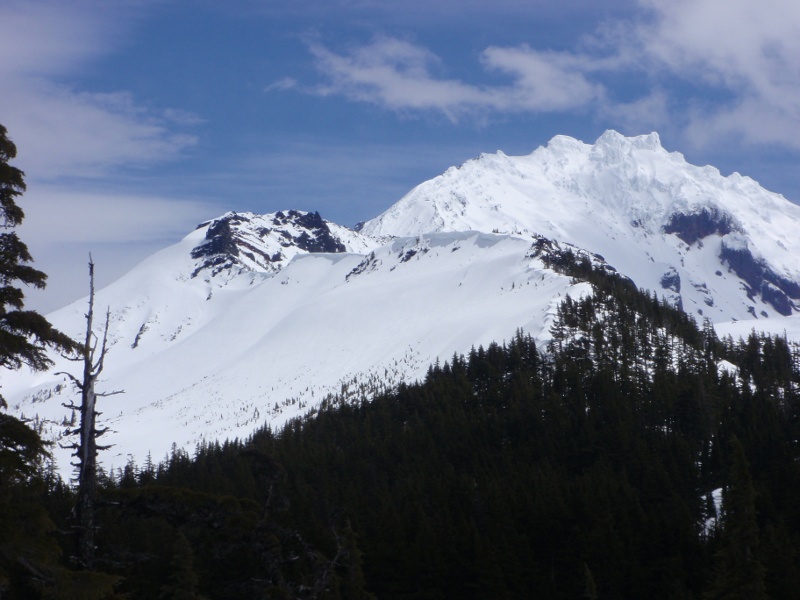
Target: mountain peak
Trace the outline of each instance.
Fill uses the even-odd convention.
[[[609,263],[633,278],[638,286],[660,293],[667,291],[672,300],[693,313],[716,320],[792,313],[800,310],[800,293],[794,283],[800,283],[800,240],[791,232],[800,228],[800,208],[742,176],[723,177],[716,168],[690,165],[680,153],[665,151],[657,133],[628,137],[609,129],[592,145],[561,135],[527,156],[483,155],[416,187],[382,215],[364,224],[361,230],[365,234],[411,236],[429,232],[474,230],[525,236],[536,234],[572,244],[605,256]],[[745,250],[730,247],[724,237],[734,233],[747,242]],[[677,281],[675,274],[684,284],[664,287],[663,281]],[[708,277],[709,264],[716,265]]]
[[[204,232],[202,240],[191,249],[191,256],[196,262],[191,277],[196,277],[202,273],[209,278],[224,272],[228,273],[246,271],[273,273],[282,269],[296,254],[313,253],[339,253],[351,251],[360,252],[375,245],[372,241],[346,228],[324,220],[318,212],[309,212],[291,209],[263,215],[231,212],[200,224],[193,235]]]
[[[616,131],[608,129],[600,136],[595,143],[595,149],[600,148],[618,148],[628,150],[632,149],[647,150],[663,150],[661,143],[659,134],[655,132],[645,135],[627,137]]]
[[[659,135],[655,132],[645,135],[627,137],[613,130],[606,130],[590,148],[590,159],[602,164],[615,164],[638,160],[635,154],[641,151],[667,153],[661,145]]]

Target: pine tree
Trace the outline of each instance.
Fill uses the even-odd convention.
[[[159,595],[159,600],[204,600],[204,596],[198,592],[199,579],[194,569],[193,553],[190,545],[183,533],[179,532],[174,544],[170,566],[171,573],[167,582],[161,588]]]
[[[71,352],[77,350],[78,344],[56,329],[42,316],[34,311],[24,310],[24,294],[20,284],[40,289],[45,287],[46,275],[28,264],[33,260],[26,246],[13,230],[23,222],[24,213],[15,200],[25,191],[24,172],[8,163],[16,157],[16,146],[7,136],[7,129],[0,124],[0,229],[6,230],[0,233],[0,367],[16,369],[26,365],[35,370],[43,370],[52,364],[46,353],[48,348]],[[0,409],[6,406],[5,400],[0,395]]]
[[[363,569],[363,555],[357,544],[357,537],[348,521],[341,542],[343,552],[340,561],[341,566],[340,581],[340,597],[352,600],[374,600],[374,596],[365,591],[366,584]]]
[[[764,582],[765,570],[758,554],[759,546],[759,531],[756,515],[755,503],[756,493],[743,446],[737,437],[733,436],[730,445],[733,463],[731,470],[731,484],[723,493],[723,519],[722,546],[716,556],[716,566],[713,584],[706,596],[707,600],[763,600],[767,598]]]

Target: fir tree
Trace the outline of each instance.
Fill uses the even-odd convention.
[[[722,546],[717,553],[715,575],[712,586],[706,596],[707,600],[763,600],[767,598],[764,582],[765,570],[759,556],[759,530],[756,518],[756,494],[744,449],[738,438],[734,436],[730,443],[732,457],[731,478],[730,486],[723,491],[723,515]]]
[[[4,230],[0,235],[0,367],[17,369],[24,365],[36,370],[42,370],[53,364],[45,352],[49,348],[71,352],[78,349],[78,344],[57,330],[42,316],[34,311],[24,310],[24,294],[20,284],[40,289],[45,287],[46,275],[28,264],[33,260],[26,246],[13,230],[23,222],[24,213],[15,200],[26,190],[23,171],[9,164],[16,156],[16,146],[7,136],[7,129],[0,124],[0,229]],[[6,406],[5,400],[0,395],[0,409]]]

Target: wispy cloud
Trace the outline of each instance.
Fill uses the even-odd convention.
[[[593,36],[585,37],[572,50],[552,51],[524,45],[486,48],[479,57],[485,75],[495,75],[489,84],[448,77],[448,66],[427,47],[396,38],[380,37],[368,44],[338,52],[314,40],[309,46],[323,81],[316,88],[294,86],[299,89],[325,95],[336,95],[398,111],[439,111],[455,122],[467,117],[482,119],[497,113],[588,111],[615,127],[652,128],[666,126],[683,131],[684,139],[699,144],[719,136],[755,143],[776,143],[800,149],[800,10],[800,4],[789,0],[769,0],[755,5],[748,0],[639,0],[637,9],[627,19],[601,23]],[[506,83],[496,83],[497,75],[508,77]]]
[[[120,49],[140,11],[149,9],[155,0],[121,0],[111,3],[94,0],[5,0],[0,6],[0,120],[19,149],[14,165],[25,170],[28,190],[21,202],[27,216],[19,232],[37,261],[35,265],[49,275],[48,289],[43,292],[32,290],[25,306],[47,312],[85,294],[85,268],[88,252],[94,251],[98,264],[104,264],[98,283],[107,283],[150,253],[185,234],[197,221],[221,210],[203,203],[160,196],[137,196],[122,190],[117,178],[131,167],[161,163],[178,157],[197,142],[191,128],[201,122],[197,116],[180,109],[145,107],[128,90],[83,88],[79,80],[96,61]]]
[[[591,61],[586,58],[563,53],[539,52],[525,46],[517,48],[488,48],[482,53],[481,62],[487,70],[500,72],[509,76],[511,83],[504,86],[477,85],[439,76],[435,73],[442,70],[440,59],[427,49],[400,39],[381,37],[369,44],[346,53],[336,53],[318,43],[309,46],[320,70],[328,81],[314,90],[321,95],[337,94],[356,100],[376,104],[395,110],[438,110],[454,121],[465,115],[487,111],[550,111],[571,109],[591,102],[602,95],[602,88],[587,79],[584,72]]]
[[[196,142],[195,136],[180,130],[198,120],[184,113],[144,108],[125,90],[106,90],[101,92],[78,89],[70,82],[72,75],[91,61],[113,50],[122,27],[112,8],[88,2],[20,2],[12,0],[0,6],[0,95],[3,99],[1,119],[20,150],[19,166],[31,177],[53,179],[65,176],[95,177],[121,165],[144,164],[174,157]]]
[[[729,100],[711,106],[695,108],[687,131],[692,139],[700,141],[718,136],[736,136],[748,142],[776,143],[800,149],[800,4],[789,0],[766,0],[757,4],[744,0],[679,0],[668,4],[654,0],[642,0],[642,5],[649,10],[652,18],[636,26],[634,38],[655,64],[671,74],[728,94]]]
[[[267,86],[266,85],[265,92],[276,91],[285,91],[294,89],[298,88],[299,84],[297,80],[293,78],[289,77],[285,77],[278,80]]]
[[[199,222],[198,215],[208,219],[226,211],[222,207],[203,200],[179,200],[167,197],[80,190],[66,191],[59,186],[32,184],[25,196],[25,209],[27,218],[20,229],[21,235],[35,245],[67,243],[123,243],[161,242],[182,237]]]
[[[490,47],[482,53],[482,62],[489,68],[503,72],[510,76],[514,82],[510,86],[495,88],[487,92],[492,101],[488,105],[492,108],[503,110],[541,112],[564,111],[588,105],[604,95],[603,86],[590,81],[587,76],[588,72],[601,68],[602,61],[583,55],[560,52],[536,51],[527,46],[512,48]]]
[[[62,187],[35,183],[30,185],[24,199],[26,218],[19,230],[36,261],[35,266],[48,274],[48,286],[46,291],[27,290],[26,307],[45,312],[56,309],[86,294],[86,262],[91,252],[98,265],[98,286],[106,285],[152,253],[182,238],[202,220],[224,213],[228,209],[202,200],[178,200],[168,197],[81,190],[66,190]]]
[[[154,163],[177,156],[181,151],[197,142],[193,135],[174,131],[170,126],[174,120],[166,114],[146,110],[137,106],[129,94],[124,92],[106,93],[76,92],[68,88],[41,81],[20,81],[6,80],[0,84],[0,94],[13,98],[5,106],[3,118],[12,137],[20,150],[18,164],[31,177],[51,180],[63,177],[99,177],[116,167]]]

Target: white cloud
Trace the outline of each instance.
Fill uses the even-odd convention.
[[[440,65],[440,59],[425,48],[394,38],[379,38],[369,45],[355,49],[346,54],[338,54],[319,44],[310,45],[317,62],[317,66],[329,81],[316,89],[316,93],[323,95],[338,94],[354,100],[369,102],[394,110],[439,110],[455,121],[462,115],[493,111],[548,111],[572,109],[590,103],[602,95],[602,88],[586,79],[585,71],[594,67],[594,62],[586,57],[562,53],[540,52],[525,46],[517,48],[488,48],[480,57],[485,68],[510,75],[510,85],[490,87],[465,83],[457,80],[437,77],[434,72]]]
[[[603,95],[603,87],[588,80],[586,73],[594,68],[596,61],[591,57],[559,52],[544,52],[533,50],[526,46],[514,48],[490,47],[484,51],[482,57],[483,63],[488,67],[511,75],[514,81],[510,87],[492,89],[487,95],[492,101],[489,106],[496,109],[527,110],[534,112],[562,111],[580,107],[591,103]]]
[[[4,77],[35,77],[59,75],[72,71],[76,66],[101,55],[114,38],[114,29],[111,22],[99,16],[101,12],[91,12],[84,7],[68,2],[42,2],[9,0],[0,7],[0,73]]]
[[[508,83],[475,83],[445,76],[448,68],[427,48],[394,38],[380,38],[367,45],[338,53],[317,43],[310,47],[325,82],[313,91],[317,93],[339,95],[397,111],[440,111],[455,121],[467,116],[481,119],[493,113],[591,111],[610,126],[648,130],[667,127],[682,131],[685,140],[699,144],[719,136],[756,144],[775,143],[800,149],[800,4],[793,0],[669,0],[641,0],[628,19],[602,23],[591,38],[583,38],[574,50],[556,52],[524,45],[486,48],[479,58],[485,70],[507,76]]]
[[[88,2],[18,2],[13,0],[0,6],[0,95],[3,99],[2,119],[19,151],[18,166],[27,172],[28,178],[96,177],[118,166],[156,162],[177,156],[181,151],[195,143],[194,136],[173,130],[174,126],[195,124],[197,119],[179,111],[156,111],[143,108],[125,90],[85,91],[67,83],[74,74],[93,60],[113,50],[123,30],[121,14],[104,4]],[[130,9],[130,3],[122,2],[114,7]]]
[[[289,77],[285,77],[265,87],[265,92],[276,91],[284,91],[291,90],[297,88],[299,84],[297,80],[293,78]]]
[[[795,113],[789,114],[762,98],[748,97],[730,106],[718,108],[712,111],[701,109],[691,111],[685,134],[687,140],[700,147],[732,137],[754,144],[777,144],[787,147],[800,149],[800,115]]]
[[[95,177],[106,174],[116,166],[154,163],[177,156],[181,151],[195,143],[195,136],[174,132],[169,127],[174,120],[165,115],[157,115],[136,106],[130,95],[124,92],[98,94],[75,91],[39,80],[11,80],[0,82],[0,94],[11,99],[4,107],[3,121],[18,148],[17,164],[30,178],[53,179],[66,176]]]
[[[28,189],[20,204],[27,214],[19,232],[36,261],[35,266],[49,275],[47,290],[30,290],[26,307],[44,312],[56,308],[85,294],[87,253],[93,251],[99,267],[98,285],[104,285],[154,251],[181,238],[199,221],[223,211],[207,204],[164,197],[140,197],[120,192],[115,177],[128,167],[162,162],[177,157],[196,140],[184,130],[200,123],[199,117],[178,109],[144,108],[127,90],[80,88],[79,79],[97,60],[121,48],[142,10],[153,4],[153,0],[118,0],[112,3],[95,0],[6,0],[0,4],[0,119],[19,152],[13,165],[25,171]],[[94,178],[93,188],[105,187],[107,194],[77,188],[74,181]]]
[[[677,121],[675,115],[671,114],[668,95],[663,89],[656,88],[649,94],[628,102],[606,103],[600,109],[599,114],[603,119],[607,119],[624,132],[637,132],[657,130],[661,132],[673,131],[681,128],[685,122],[685,117]]]
[[[19,231],[24,240],[34,240],[47,244],[96,242],[101,243],[133,243],[170,240],[175,241],[176,236],[184,237],[200,221],[216,216],[225,210],[209,202],[197,200],[182,200],[166,197],[148,196],[80,190],[65,190],[58,186],[40,185],[35,183],[30,185],[20,204],[27,215]]]
[[[86,266],[88,255],[92,253],[98,268],[98,286],[102,287],[119,277],[141,260],[158,250],[181,239],[202,221],[222,214],[227,209],[209,202],[162,197],[110,194],[80,190],[65,190],[60,187],[32,183],[20,202],[27,216],[18,231],[22,240],[26,242],[35,261],[34,266],[48,274],[48,285],[44,291],[28,290],[25,307],[43,312],[54,310],[86,294]]]
[[[753,143],[777,143],[800,148],[800,11],[800,4],[791,0],[766,0],[756,3],[745,0],[678,0],[667,3],[662,0],[642,0],[642,4],[651,11],[652,19],[635,27],[635,38],[653,62],[671,74],[708,87],[709,93],[722,92],[730,96],[729,100],[715,103],[704,109],[695,108],[686,136],[697,143],[719,136],[734,136]]]
[[[392,38],[380,38],[371,45],[355,49],[346,55],[337,54],[318,44],[313,44],[310,49],[317,60],[317,65],[330,81],[316,90],[320,95],[340,94],[355,100],[370,102],[395,110],[410,109],[439,109],[453,119],[470,107],[485,100],[482,91],[456,81],[436,78],[429,71],[438,61],[437,57],[423,48],[401,40]]]

